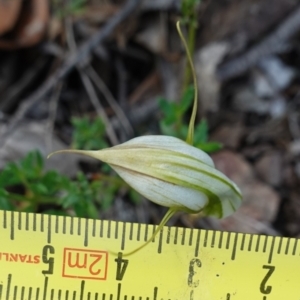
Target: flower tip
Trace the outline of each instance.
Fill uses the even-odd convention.
[[[54,155],[56,154],[69,152],[73,152],[73,150],[58,150],[53,152],[52,151],[49,155],[48,153],[47,159],[48,159]]]

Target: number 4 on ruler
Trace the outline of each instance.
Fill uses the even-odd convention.
[[[120,252],[119,251],[118,256],[115,260],[115,261],[117,264],[116,280],[122,280],[128,265],[128,259],[123,259],[122,257],[122,253]]]

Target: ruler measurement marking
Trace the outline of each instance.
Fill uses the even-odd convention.
[[[293,250],[292,255],[295,255],[296,253],[297,247],[298,239],[295,239]]]
[[[121,250],[124,250],[125,249],[125,245],[126,231],[126,224],[127,223],[123,222],[123,226],[121,240]]]
[[[25,288],[26,287],[22,286],[21,291],[21,300],[24,300]]]
[[[154,289],[153,300],[157,300],[158,290],[158,289],[156,286]]]
[[[11,219],[10,230],[11,228],[10,233],[10,239],[13,240],[14,240],[14,211],[11,211],[10,213]]]
[[[147,223],[145,229],[144,241],[146,242],[148,239],[148,233],[149,227]]]
[[[196,242],[195,253],[195,257],[198,257],[199,253],[199,248],[200,240],[201,230],[198,230],[198,232]]]
[[[63,216],[63,224],[62,233],[65,234],[66,234],[66,216]],[[71,223],[72,221],[72,216],[71,218]],[[72,235],[71,231],[70,234]]]
[[[77,221],[77,235],[80,236],[81,236],[81,218],[78,218]]]
[[[73,291],[73,300],[77,299],[76,298],[76,291]]]
[[[74,233],[74,219],[72,215],[69,219],[68,217],[68,219],[70,222],[70,235],[73,235]],[[64,225],[65,229],[65,233],[66,231],[67,223],[67,218],[65,217],[64,221],[65,223]]]
[[[7,213],[5,209],[3,212],[3,228],[6,229],[7,227]]]
[[[253,238],[253,236],[251,233],[248,246],[248,251],[251,251]]]
[[[40,288],[37,288],[36,291],[36,300],[40,299],[39,298]]]
[[[99,232],[101,239],[103,236],[103,221],[101,218],[100,223],[100,234]]]
[[[230,300],[230,296],[231,297],[229,293],[227,293],[226,298],[226,300]]]
[[[65,300],[68,300],[69,296],[69,290],[66,290],[65,295]]]
[[[159,233],[159,239],[157,252],[160,253],[162,252],[162,247],[163,233],[164,230],[162,228]]]
[[[33,215],[33,231],[36,231],[36,216],[38,215],[34,214]]]
[[[16,300],[17,298],[17,286],[14,286],[13,300]]]
[[[84,280],[81,281],[80,292],[80,300],[84,300],[84,296],[85,282]]]
[[[105,300],[105,294],[102,294],[102,300]]]
[[[167,229],[167,236],[166,243],[169,244],[170,242],[171,229],[172,228],[168,226]]]
[[[25,230],[28,231],[29,229],[29,214],[30,213],[26,212],[25,225]]]
[[[285,255],[287,255],[290,247],[290,237],[289,239],[288,237],[285,251]]]
[[[93,220],[92,223],[93,221],[92,230],[92,237],[95,237],[96,235],[96,221],[94,218]]]
[[[0,300],[2,299],[2,294],[3,286],[4,285],[0,284]]]
[[[50,299],[53,300],[54,296],[54,291],[53,287],[50,291]]]
[[[185,245],[185,240],[186,232],[186,228],[183,228],[182,232],[182,236],[181,245]]]
[[[176,227],[175,230],[174,242],[173,242],[176,246],[178,239],[178,227]]]
[[[193,234],[194,232],[193,227],[192,229],[188,229],[190,230],[189,245],[190,246],[192,246],[193,240]]]
[[[111,234],[111,222],[109,219],[108,223],[107,234],[107,238],[110,238]]]
[[[237,243],[239,234],[237,233],[233,233],[235,234],[233,248],[232,253],[231,260],[235,260],[236,254]]]
[[[121,283],[118,283],[117,294],[117,300],[120,300],[121,290]]]
[[[28,294],[28,300],[31,300],[32,292],[32,287],[29,287]]]
[[[265,238],[263,249],[264,254],[265,253],[267,248],[268,238],[268,236],[264,236]]]
[[[130,226],[130,230],[129,239],[132,240],[133,238],[133,223],[131,223]]]
[[[279,245],[278,246],[277,253],[280,254],[281,252],[282,243],[283,239],[284,238],[280,237]]]
[[[18,230],[21,230],[22,228],[22,217],[21,212],[18,212]]]
[[[255,251],[258,252],[259,248],[260,241],[261,235],[258,235],[257,240]]]
[[[44,214],[41,214],[40,217],[40,231],[43,232],[44,232]]]
[[[59,219],[57,214],[56,216],[55,220],[56,218],[55,223],[55,233],[57,234],[59,231]]]
[[[137,232],[137,238],[136,236],[137,241],[140,241],[140,233],[141,229],[141,225],[139,222]]]
[[[153,238],[152,239],[152,243],[156,242],[155,241],[155,236],[153,236],[156,229],[156,225],[155,224],[152,228],[152,234]]]
[[[205,234],[203,246],[206,247],[207,247],[208,233],[208,231],[205,231]]]
[[[9,273],[7,280],[7,285],[6,296],[6,300],[9,300],[10,291],[11,283],[11,279],[12,275],[10,274]]]
[[[218,248],[221,249],[222,248],[223,236],[223,231],[220,233],[219,242]]]
[[[96,292],[95,295],[95,300],[98,300],[98,292]]]
[[[119,223],[117,220],[115,223],[115,239],[119,238],[118,237],[118,233]]]
[[[85,219],[85,224],[84,239],[84,246],[87,247],[88,245],[88,241],[89,225],[89,219]]]
[[[87,295],[87,300],[90,300],[91,298],[91,293],[89,291]]]
[[[246,235],[244,232],[242,239],[240,250],[243,251],[244,251],[244,248]]]
[[[46,275],[44,282],[43,296],[43,300],[46,300],[47,293],[48,283],[48,278]]]
[[[268,261],[269,264],[271,264],[272,260],[273,253],[275,241],[275,237],[273,235],[272,240],[269,256]]]
[[[211,248],[214,248],[215,245],[216,231],[213,231],[211,244]]]
[[[51,215],[48,215],[48,230],[47,239],[47,243],[50,244],[51,242],[51,232],[52,228],[50,227],[52,227],[51,222]]]
[[[226,249],[229,249],[230,245],[231,232],[228,232],[227,237],[226,245]]]
[[[61,300],[61,292],[62,292],[60,288],[58,291],[58,300]]]

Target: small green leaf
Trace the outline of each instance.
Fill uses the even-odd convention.
[[[181,115],[185,113],[190,107],[193,101],[194,95],[194,88],[193,86],[189,86],[184,92],[184,93],[178,107],[178,113]]]
[[[0,190],[0,209],[3,210],[10,210],[10,211],[14,210],[14,206],[9,198],[9,193],[3,189],[1,187]]]
[[[177,112],[176,103],[172,103],[169,101],[163,98],[160,98],[158,101],[159,106],[164,115],[164,122],[166,125],[170,125],[177,121]]]
[[[129,193],[129,197],[131,201],[135,204],[137,204],[141,203],[141,195],[134,190],[135,189],[130,188]]]
[[[208,138],[208,125],[206,120],[204,119],[202,119],[200,123],[196,126],[194,136],[194,140],[195,144],[197,144],[202,143],[202,144],[207,142]]]
[[[206,143],[199,143],[194,146],[196,147],[207,153],[210,153],[218,151],[222,149],[223,147],[223,145],[219,143],[215,142],[210,142]]]

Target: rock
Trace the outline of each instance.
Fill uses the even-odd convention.
[[[258,97],[255,93],[252,88],[246,86],[244,87],[239,89],[235,94],[233,98],[233,104],[234,108],[242,112],[254,112],[260,114],[266,114],[269,112],[270,108],[270,102]]]
[[[50,152],[57,150],[66,149],[69,147],[53,136],[50,136],[50,148],[47,144],[50,133],[46,122],[29,122],[21,125],[8,137],[4,146],[0,150],[0,169],[2,169],[7,162],[17,161],[25,157],[28,152],[35,150],[39,150],[45,159]],[[78,162],[80,157],[77,155],[58,155],[45,160],[45,170],[54,169],[63,174],[72,177],[76,175],[78,171]]]
[[[244,129],[241,123],[237,123],[239,124],[229,125],[223,125],[218,128],[211,134],[210,138],[213,142],[214,141],[218,142],[222,144],[227,148],[235,149],[239,146],[240,142]]]
[[[243,186],[248,184],[254,180],[254,173],[249,163],[240,155],[228,150],[224,150],[212,155],[211,156],[215,164],[216,168],[222,172],[237,184]]]
[[[236,213],[224,219],[214,221],[223,230],[250,233],[257,233],[268,232],[269,234],[274,232],[269,224],[273,222],[277,215],[280,199],[276,191],[267,185],[259,181],[255,178],[254,173],[249,163],[240,155],[230,151],[222,151],[212,156],[217,168],[225,174],[237,184],[241,190],[243,197],[243,203]]]
[[[285,165],[282,174],[283,172],[283,179],[284,185],[285,185],[290,188],[298,187],[299,183],[299,178],[298,180],[297,175],[293,166],[289,164],[288,164],[286,165]]]
[[[282,180],[282,167],[283,169],[282,157],[281,153],[278,151],[273,151],[266,154],[255,163],[255,169],[260,178],[265,182],[271,185],[272,186],[278,186],[281,184]]]
[[[219,42],[217,43],[212,43],[202,48],[196,53],[195,58],[195,68],[196,70],[201,104],[201,108],[204,112],[211,111],[213,112],[219,110],[219,95],[221,83],[216,76],[216,69],[218,65],[224,57],[228,52],[229,46],[226,42]]]
[[[289,198],[285,204],[283,209],[284,219],[286,220],[285,227],[289,235],[293,236],[300,233],[300,225],[299,221],[300,215],[300,196],[299,192],[293,191],[289,194]]]

